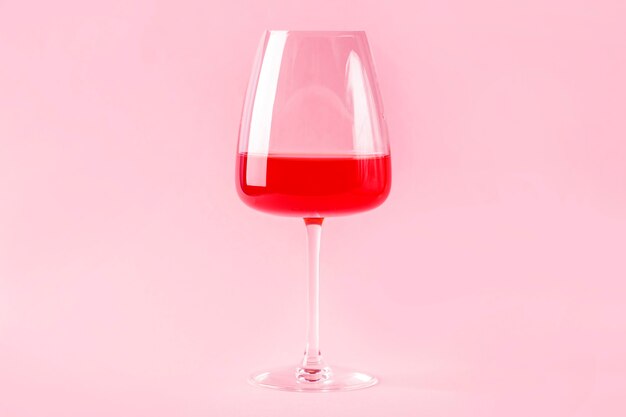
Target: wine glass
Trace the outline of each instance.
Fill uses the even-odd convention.
[[[302,217],[306,226],[308,241],[308,318],[306,350],[301,364],[258,373],[251,376],[251,382],[259,386],[292,391],[331,391],[364,388],[376,384],[377,378],[364,373],[327,365],[320,354],[319,341],[319,254],[322,223],[325,217],[351,214],[375,208],[385,200],[390,190],[391,180],[390,153],[381,100],[366,34],[362,31],[280,31],[266,31],[262,38],[248,88],[240,125],[237,166],[237,187],[240,198],[252,208],[276,215]]]

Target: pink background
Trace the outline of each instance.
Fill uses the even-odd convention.
[[[622,1],[437,1],[324,0],[299,4],[288,0],[172,1],[3,1],[0,11],[0,416],[351,416],[624,416],[626,412],[626,115],[626,4]],[[366,29],[376,61],[392,144],[394,183],[388,203],[370,213],[326,221],[322,257],[322,344],[327,360],[373,372],[383,380],[378,387],[356,393],[312,395],[267,391],[246,384],[249,371],[299,360],[304,343],[305,237],[302,222],[256,213],[238,201],[234,184],[236,137],[243,96],[258,40],[264,28],[321,29]]]

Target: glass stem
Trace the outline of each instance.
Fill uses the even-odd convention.
[[[319,258],[322,227],[323,218],[304,218],[307,231],[308,247],[308,309],[307,342],[304,356],[301,367],[297,371],[298,378],[310,382],[316,382],[328,378],[329,370],[325,365],[320,352],[319,341]]]

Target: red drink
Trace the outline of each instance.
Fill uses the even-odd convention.
[[[238,189],[241,199],[248,205],[258,210],[275,214],[304,217],[324,217],[348,214],[375,208],[385,200],[389,192],[391,183],[391,167],[389,155],[361,156],[333,156],[315,157],[270,155],[264,156],[241,153],[238,158]]]

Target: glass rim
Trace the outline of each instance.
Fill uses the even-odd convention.
[[[294,30],[290,29],[266,29],[264,33],[270,34],[285,33],[289,35],[290,34],[308,36],[306,35],[317,36],[366,36],[366,30],[304,30],[298,29]]]

